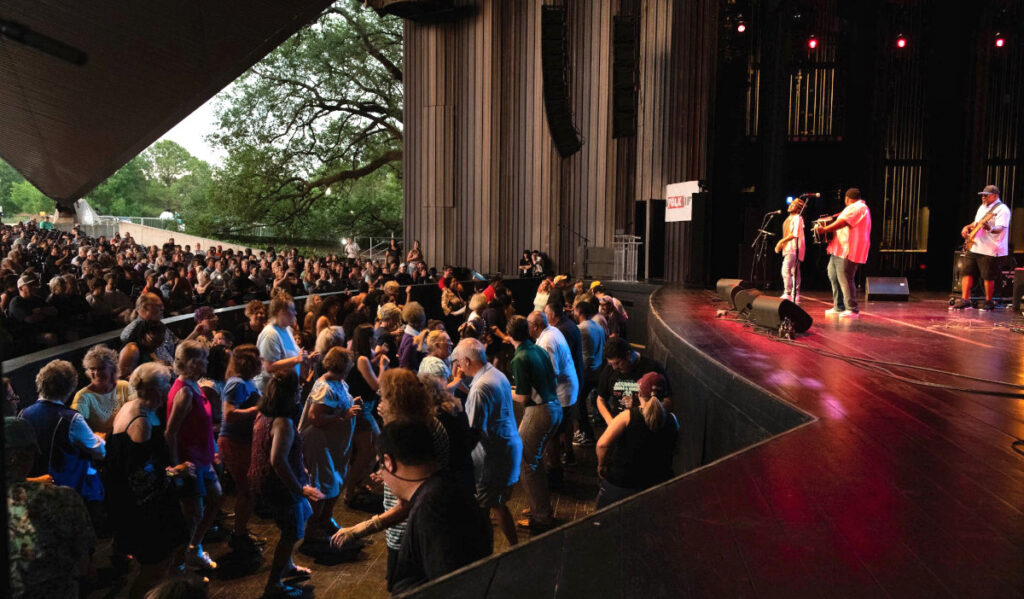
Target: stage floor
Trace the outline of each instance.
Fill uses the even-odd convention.
[[[916,295],[907,302],[864,302],[857,321],[824,316],[832,297],[813,293],[801,303],[815,320],[811,329],[791,342],[777,340],[734,318],[716,318],[716,311],[725,305],[710,292],[664,288],[652,295],[651,318],[735,375],[744,378],[812,416],[814,420],[682,477],[669,486],[680,511],[660,533],[680,539],[671,580],[688,595],[857,596],[1024,596],[1024,457],[1012,445],[1024,436],[1024,389],[896,366],[851,362],[851,358],[903,363],[1024,386],[1024,335],[1011,329],[1024,323],[1008,310],[955,312],[947,310],[947,295]],[[1005,392],[1016,397],[985,394],[979,390]],[[915,385],[905,379],[920,380],[935,386]]]

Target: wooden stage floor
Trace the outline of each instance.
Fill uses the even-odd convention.
[[[680,510],[663,533],[681,538],[671,584],[688,596],[1024,596],[1024,456],[1011,445],[1024,436],[1024,389],[892,366],[885,372],[823,353],[909,364],[1024,385],[1024,335],[1009,328],[1024,324],[1008,310],[951,312],[943,295],[917,297],[903,303],[864,302],[859,321],[824,316],[832,297],[814,293],[801,303],[815,320],[809,332],[786,345],[736,320],[714,317],[723,304],[712,293],[665,288],[653,294],[651,319],[659,319],[684,342],[721,363],[727,369],[812,415],[814,420],[679,479],[669,487]],[[893,375],[940,385],[1019,394],[1011,397],[912,384]]]

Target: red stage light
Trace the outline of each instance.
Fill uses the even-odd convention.
[[[997,33],[995,39],[995,47],[1000,48],[1004,47],[1005,43],[1005,38],[1002,37],[1000,33]]]
[[[908,42],[907,41],[907,40],[904,36],[900,35],[897,38],[896,42],[896,46],[901,49],[906,47]]]
[[[808,39],[807,44],[808,48],[813,50],[817,48],[818,44],[818,40],[813,36]]]
[[[744,22],[740,21],[737,25],[736,29],[738,33],[743,33],[745,32],[747,28]]]

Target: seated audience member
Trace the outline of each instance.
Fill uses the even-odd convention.
[[[160,296],[154,293],[142,293],[136,301],[136,318],[123,329],[120,338],[122,342],[126,343],[132,340],[135,329],[144,321],[157,321],[163,318],[164,305]],[[170,365],[174,360],[174,351],[179,339],[168,329],[165,329],[164,339],[156,351],[156,356],[161,361]],[[193,339],[208,332],[200,322],[186,339]]]
[[[25,273],[17,281],[18,294],[11,299],[6,312],[13,330],[11,334],[24,335],[36,346],[50,347],[57,344],[59,339],[55,331],[57,324],[57,309],[49,305],[36,295],[38,281],[33,273]]]
[[[649,358],[643,357],[631,347],[629,343],[620,337],[607,338],[604,351],[604,357],[608,365],[602,372],[598,385],[596,405],[606,424],[610,425],[613,418],[619,413],[632,407],[639,387],[640,378],[649,372],[656,372],[663,375],[664,371],[661,366]],[[671,391],[666,383],[663,397],[659,398],[665,409],[672,411]]]
[[[26,479],[33,471],[38,451],[36,427],[26,420],[6,416],[4,420],[4,454],[7,491],[9,572],[10,595],[12,599],[63,599],[79,597],[78,577],[86,572],[96,540],[87,509],[80,496],[73,489],[47,482],[35,482]]]
[[[162,434],[158,412],[163,410],[171,385],[172,375],[169,368],[159,363],[149,363],[141,366],[132,373],[129,384],[136,398],[124,404],[113,420],[112,432],[107,441],[108,452],[104,472],[108,511],[113,515],[114,543],[118,550],[131,555],[140,565],[140,572],[131,585],[129,595],[133,599],[140,599],[162,578],[171,573],[175,556],[180,557],[188,540],[187,528],[171,484],[170,478],[193,475],[194,469],[190,463],[172,464],[167,460],[166,442]]]
[[[233,551],[244,553],[259,553],[256,539],[249,533],[248,524],[252,511],[252,494],[248,478],[251,456],[252,431],[257,412],[260,393],[253,379],[261,372],[262,366],[257,348],[251,344],[237,346],[231,356],[226,374],[227,378],[221,398],[222,422],[218,439],[218,445],[223,460],[235,483],[234,529],[228,543]]]
[[[237,327],[234,332],[235,343],[239,345],[250,344],[255,345],[260,334],[266,324],[266,306],[258,300],[253,299],[247,303],[244,312],[246,320]]]
[[[339,529],[333,518],[333,511],[344,484],[348,469],[356,418],[362,410],[361,398],[353,398],[350,394],[345,379],[352,367],[352,360],[349,351],[341,347],[333,347],[327,353],[322,362],[325,372],[314,384],[301,415],[298,426],[306,468],[310,478],[309,484],[321,492],[324,498],[315,503],[309,526],[311,539],[326,540]]]
[[[77,372],[68,361],[56,360],[44,366],[36,376],[38,400],[20,413],[21,418],[29,422],[35,430],[37,439],[41,440],[40,449],[30,474],[33,478],[49,474],[57,484],[73,488],[88,501],[100,501],[103,497],[103,489],[92,460],[102,460],[106,453],[105,442],[94,434],[80,413],[66,406],[77,384]]]
[[[415,342],[415,338],[420,335],[426,324],[426,316],[422,305],[417,302],[408,302],[402,310],[402,318],[406,325],[398,349],[398,358],[399,366],[417,372],[424,352]]]
[[[323,500],[323,494],[309,484],[303,460],[302,445],[294,420],[300,408],[296,400],[299,392],[299,378],[290,368],[273,374],[267,381],[265,391],[259,402],[259,411],[254,424],[249,481],[253,492],[255,513],[263,517],[273,520],[280,530],[280,536],[271,561],[264,597],[283,597],[297,599],[303,596],[304,591],[285,582],[311,577],[310,569],[295,565],[293,558],[294,545],[304,537],[307,519],[313,514],[310,502]]]
[[[469,392],[465,405],[467,417],[479,440],[472,451],[475,474],[476,499],[481,508],[490,511],[510,545],[516,545],[518,538],[513,518],[507,506],[513,487],[519,480],[523,446],[516,424],[510,383],[502,372],[488,363],[485,347],[477,339],[467,338],[459,342],[452,359],[471,380]]]
[[[106,435],[112,432],[114,419],[119,409],[128,401],[129,391],[129,382],[118,379],[118,353],[101,344],[92,347],[86,354],[82,362],[83,367],[90,380],[90,384],[77,392],[72,401],[71,407],[80,413],[93,431]]]
[[[178,375],[170,389],[166,408],[167,422],[165,434],[171,463],[191,462],[196,468],[195,477],[175,478],[180,494],[182,511],[186,519],[190,541],[186,559],[186,566],[203,570],[214,570],[218,566],[203,549],[202,540],[214,522],[221,502],[221,486],[213,465],[215,452],[213,433],[212,409],[209,401],[197,383],[206,371],[208,353],[205,346],[196,341],[183,341],[175,351],[174,372]]]
[[[394,566],[393,593],[407,591],[491,554],[493,542],[491,526],[483,512],[479,510],[473,497],[463,486],[452,481],[442,474],[429,427],[420,421],[400,420],[385,426],[381,434],[382,478],[401,500],[410,504],[405,533]]]
[[[667,480],[673,476],[672,464],[678,437],[679,425],[674,415],[666,411],[659,398],[666,390],[666,379],[660,373],[650,372],[642,376],[639,382],[638,399],[631,407],[615,416],[597,443],[598,474],[601,478],[600,489],[596,502],[596,510]]]
[[[158,356],[158,352],[162,346],[166,337],[166,326],[159,320],[150,321],[145,319],[135,327],[128,341],[121,349],[118,361],[118,369],[122,378],[127,378],[134,369],[139,365],[151,362],[158,362],[170,366],[170,362],[165,362]]]

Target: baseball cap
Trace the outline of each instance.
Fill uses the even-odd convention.
[[[589,288],[592,289],[593,289],[600,286],[601,284],[601,282],[596,280],[592,282]]]
[[[664,392],[666,385],[666,381],[663,375],[656,372],[649,372],[642,376],[638,383],[639,389],[639,394],[644,397],[648,397],[652,395],[661,396]]]
[[[38,449],[36,438],[36,432],[30,423],[20,418],[14,417],[5,417],[4,422],[5,449],[18,449],[31,448]]]
[[[1000,191],[998,187],[994,185],[986,185],[982,191],[977,194],[980,195],[1000,195]]]
[[[23,274],[18,280],[17,285],[19,288],[23,286],[28,286],[37,284],[37,279],[34,275],[30,274]]]

